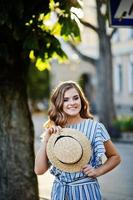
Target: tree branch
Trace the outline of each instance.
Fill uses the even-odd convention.
[[[115,34],[118,29],[116,28],[114,28],[110,35],[110,38],[112,38],[114,34],[114,32]]]
[[[79,18],[76,13],[73,13],[78,19],[80,22],[80,23],[89,28],[96,32],[98,34],[99,33],[99,29],[93,25],[83,19]]]
[[[88,22],[82,19],[79,19],[80,23],[89,28],[93,30],[97,33],[98,33],[99,29]]]
[[[78,50],[72,43],[69,43],[69,44],[71,47],[78,55],[81,59],[92,64],[92,65],[96,67],[97,65],[98,59],[95,59],[85,55]]]

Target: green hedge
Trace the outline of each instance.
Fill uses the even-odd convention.
[[[133,116],[129,117],[123,117],[119,118],[113,122],[113,125],[119,129],[120,131],[125,132],[126,131],[127,132],[131,131],[129,132],[133,132]]]

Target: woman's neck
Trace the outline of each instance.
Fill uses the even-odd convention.
[[[67,125],[74,124],[78,123],[84,120],[83,117],[82,119],[80,115],[77,116],[69,116],[67,121]]]

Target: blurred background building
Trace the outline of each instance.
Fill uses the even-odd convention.
[[[116,107],[116,111],[118,115],[128,115],[133,114],[133,29],[129,28],[119,28],[114,34],[112,38],[112,43],[113,65],[113,75],[114,97]],[[69,58],[68,62],[64,64],[60,64],[55,61],[53,62],[51,71],[52,81],[51,86],[52,88],[60,82],[60,81],[71,80],[79,82],[84,82],[84,89],[87,96],[91,104],[92,109],[95,114],[96,110],[96,88],[97,82],[95,66],[93,66],[88,62],[83,61],[70,46],[66,43],[62,42],[62,45]],[[80,25],[82,42],[78,45],[78,49],[85,55],[95,58],[98,58],[99,55],[98,50],[98,39],[96,33],[90,29]],[[85,0],[83,7],[83,13],[79,11],[78,15],[82,15],[84,14],[83,18],[87,21],[96,26],[97,25],[96,20],[96,10],[94,1],[89,1]],[[108,28],[108,31],[111,31],[111,28]],[[107,95],[106,93],[102,96]],[[105,9],[103,6],[103,11]]]

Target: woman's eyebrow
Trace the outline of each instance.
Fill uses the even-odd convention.
[[[80,95],[77,94],[73,96],[72,95],[72,99],[74,97],[78,97]],[[71,97],[64,97],[64,99],[69,99]]]

